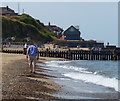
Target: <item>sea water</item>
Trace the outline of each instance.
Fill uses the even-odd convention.
[[[89,99],[94,98],[117,98],[118,90],[118,74],[119,70],[118,68],[119,62],[117,61],[98,61],[80,60],[75,60],[71,61],[48,61],[45,63],[46,65],[45,67],[53,71],[51,71],[46,72],[49,74],[57,77],[56,79],[55,77],[55,82],[59,84],[63,89],[61,93],[55,94],[55,96],[56,96],[69,99],[79,99],[86,98],[84,99],[91,98]]]

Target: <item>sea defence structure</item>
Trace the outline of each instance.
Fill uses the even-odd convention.
[[[120,60],[120,49],[117,49],[113,50],[103,50],[99,51],[89,50],[73,50],[61,51],[57,52],[53,51],[39,51],[40,56],[43,57],[47,57],[62,58],[72,60]],[[13,53],[22,54],[25,53],[21,50],[4,50],[3,48],[2,52],[5,53]]]
[[[40,53],[40,56],[46,57],[50,57],[63,58],[73,60],[120,60],[120,50],[115,50],[111,51],[107,50],[101,51],[85,50],[73,50],[71,51],[62,51],[58,52],[52,51],[42,51],[38,52]]]

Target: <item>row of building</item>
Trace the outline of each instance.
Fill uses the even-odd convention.
[[[49,21],[49,23],[50,24],[46,25],[48,29],[54,33],[56,37],[60,39],[58,42],[58,40],[53,42],[55,43],[53,44],[56,44],[60,46],[75,47],[89,48],[96,47],[100,48],[104,48],[104,43],[102,42],[98,42],[94,40],[85,40],[81,37],[81,33],[79,29],[79,26],[74,26],[72,25],[65,30],[64,30],[61,28],[55,25],[51,25]],[[0,15],[4,15],[8,16],[13,15],[18,15],[18,13],[14,13],[16,12],[7,6],[5,7],[0,7]]]
[[[49,21],[48,27],[50,31],[51,30],[54,34],[55,32],[56,38],[57,36],[60,40],[61,38],[61,40],[55,42],[57,45],[70,47],[74,47],[89,48],[95,47],[98,48],[103,48],[104,47],[104,43],[102,42],[98,42],[95,40],[85,40],[81,37],[81,33],[79,29],[79,26],[74,26],[72,25],[65,30],[64,30],[61,28],[55,25],[51,25]]]

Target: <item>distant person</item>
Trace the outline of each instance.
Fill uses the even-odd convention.
[[[23,49],[25,56],[27,51],[28,46],[26,42]]]
[[[47,47],[46,49],[47,53],[49,50]]]
[[[59,49],[57,46],[55,50],[56,52],[56,57],[58,57],[59,53],[58,55]]]
[[[29,63],[30,74],[31,73],[35,73],[36,67],[36,58],[38,60],[39,59],[39,55],[38,48],[37,49],[36,45],[30,45],[27,49],[27,56]]]
[[[48,47],[49,52],[50,51],[50,47]]]
[[[24,48],[27,48],[27,43],[25,43]]]
[[[11,42],[8,43],[9,47],[11,47]]]
[[[79,46],[76,47],[79,48]]]
[[[68,51],[71,51],[70,47],[69,49],[68,47]]]
[[[44,46],[41,46],[41,47],[43,51]]]
[[[59,48],[57,46],[55,50],[57,52],[59,52]]]

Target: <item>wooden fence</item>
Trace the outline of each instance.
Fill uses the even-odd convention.
[[[108,50],[98,51],[91,51],[79,50],[76,50],[72,51],[61,51],[57,52],[53,51],[39,51],[40,56],[43,57],[48,57],[63,58],[73,60],[120,60],[120,50],[116,50],[112,51]],[[11,53],[22,54],[25,52],[21,50],[4,50],[1,52],[6,53]]]

